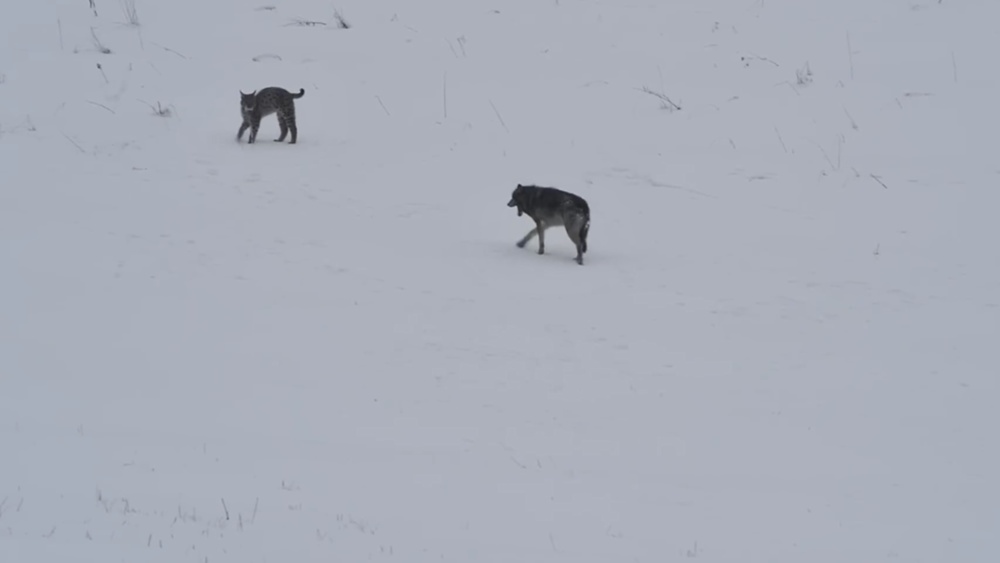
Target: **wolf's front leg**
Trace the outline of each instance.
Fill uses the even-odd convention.
[[[517,247],[522,248],[538,233],[538,229],[535,228],[530,231],[521,239],[516,243]]]

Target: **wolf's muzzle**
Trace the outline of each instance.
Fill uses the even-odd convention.
[[[522,211],[516,200],[513,197],[508,204],[508,207],[518,207],[518,216],[521,216],[523,212]]]

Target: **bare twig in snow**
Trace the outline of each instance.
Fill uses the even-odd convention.
[[[777,127],[775,126],[774,130],[781,145],[783,149],[786,154],[788,153],[788,150]]]
[[[854,76],[853,51],[849,32],[847,32],[846,37],[849,61],[850,77],[853,81]]]
[[[91,104],[104,109],[113,114],[117,113],[105,105],[99,103],[87,100],[87,102]]]
[[[884,189],[888,189],[888,187],[881,179],[881,178],[873,173],[872,174],[871,172],[870,177],[880,184]]]
[[[140,24],[135,5],[135,0],[121,0],[121,5],[122,11],[128,25],[136,27],[140,25]]]
[[[101,73],[107,85],[108,83],[109,85],[109,80],[104,72],[102,67],[100,63],[96,63],[96,67]]]
[[[276,59],[280,61],[283,59],[279,55],[266,53],[265,54],[257,55],[251,59],[255,62],[259,62],[263,60],[272,59]]]
[[[81,153],[86,154],[86,151],[75,141],[70,137],[64,133],[63,136],[75,146]]]
[[[645,86],[637,90],[657,98],[660,100],[662,109],[677,110],[681,110],[681,107],[675,103],[667,96],[661,92],[657,92]]]
[[[843,109],[846,115],[850,121],[852,129],[856,130],[860,130],[854,119],[846,108],[845,106]]]
[[[326,26],[328,23],[319,21],[311,20],[306,20],[297,18],[284,25],[287,26],[298,26],[305,27]]]
[[[136,100],[148,106],[153,111],[155,115],[162,117],[169,117],[173,115],[173,112],[171,106],[163,107],[159,101],[157,101],[155,106],[152,104],[143,100]]]
[[[786,85],[795,92],[797,96],[801,96],[801,94],[796,87],[796,86],[789,81],[784,81],[774,85],[775,87],[779,86]]]
[[[224,499],[223,497],[221,500],[223,508],[224,508],[225,515],[225,519],[228,521],[230,518],[229,512]]]
[[[745,67],[749,67],[749,60],[758,60],[769,63],[776,67],[781,67],[778,63],[766,57],[760,56],[750,52],[749,56],[741,56],[741,61],[743,61]]]
[[[818,143],[814,141],[810,141],[817,146],[828,163],[835,171],[839,167],[833,163],[828,154],[822,146]]]
[[[345,19],[339,10],[334,10],[334,19],[339,29],[349,29],[353,26]]]
[[[812,71],[807,60],[803,68],[796,70],[796,83],[800,86],[805,86],[812,83]]]
[[[500,113],[491,99],[489,102],[495,113],[495,114],[503,128],[509,133],[509,130],[506,125]]]
[[[188,58],[184,55],[170,48],[161,45],[156,43],[151,44],[162,49],[166,51],[174,54],[179,57],[183,59],[187,59]]]
[[[695,540],[693,549],[686,550],[686,556],[689,558],[697,558],[699,554],[699,549],[698,542]]]
[[[843,134],[838,134],[838,144],[837,163],[836,170],[840,170],[842,161],[842,151],[843,145],[845,141]]]
[[[22,128],[30,132],[34,132],[38,130],[34,125],[30,116],[31,115],[27,115],[24,121],[20,123],[13,129],[10,131],[16,131]]]
[[[103,44],[97,36],[95,31],[92,26],[91,29],[92,41],[95,48],[100,52],[104,54],[110,54],[112,51]]]
[[[391,116],[390,112],[389,111],[381,99],[378,95],[375,95],[376,100],[377,100],[387,116]]]

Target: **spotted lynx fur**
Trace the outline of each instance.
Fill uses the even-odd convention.
[[[268,87],[248,94],[241,92],[241,112],[243,120],[237,135],[238,142],[249,127],[248,143],[255,143],[262,118],[275,112],[280,129],[280,135],[276,142],[284,141],[288,133],[291,132],[290,144],[295,144],[297,140],[297,128],[295,117],[294,99],[301,98],[304,94],[304,89],[300,88],[299,93],[293,94],[281,87]]]

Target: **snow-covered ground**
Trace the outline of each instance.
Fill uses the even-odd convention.
[[[986,563],[1000,560],[1000,357],[1000,254],[996,0],[426,0],[212,0],[136,1],[139,27],[128,26],[119,0],[61,0],[16,2],[0,18],[0,469],[0,562],[301,563],[341,561],[480,562]],[[589,251],[581,268],[562,229],[550,232],[545,256],[513,245],[533,224],[505,205],[518,182],[557,186],[587,198],[593,211]],[[278,144],[276,118],[265,118],[258,144],[237,143],[239,93],[271,85],[307,92],[298,102],[299,145]],[[335,25],[335,7],[352,27]]]

